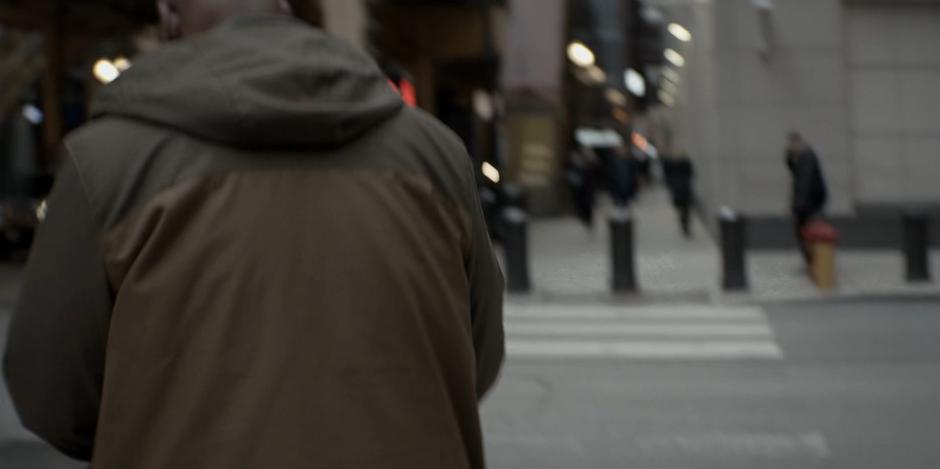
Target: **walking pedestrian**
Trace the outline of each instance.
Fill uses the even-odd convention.
[[[99,469],[236,468],[484,468],[478,401],[494,383],[503,358],[502,279],[483,221],[471,160],[457,137],[428,115],[405,106],[371,59],[353,47],[290,16],[283,0],[159,0],[162,36],[174,42],[145,57],[100,93],[91,122],[66,139],[63,164],[25,274],[4,360],[5,379],[24,425],[62,451]]]
[[[785,160],[792,177],[792,191],[791,208],[794,219],[794,223],[796,238],[802,254],[808,264],[811,260],[811,255],[802,236],[803,229],[815,218],[822,214],[828,199],[828,190],[818,157],[814,150],[807,144],[799,132],[791,132],[788,136],[788,142]]]
[[[693,182],[695,173],[693,163],[684,150],[680,147],[670,155],[662,159],[664,176],[672,198],[673,204],[677,211],[681,230],[685,237],[690,239],[693,235],[692,228],[691,213],[695,198],[694,197]]]
[[[595,150],[601,159],[607,182],[608,191],[616,207],[626,208],[630,205],[637,193],[637,174],[635,162],[627,147],[606,147]]]
[[[566,170],[566,179],[572,194],[572,200],[577,216],[588,229],[593,229],[594,213],[594,208],[596,201],[596,176],[598,165],[597,156],[591,148],[576,141],[572,142],[574,149],[571,154],[570,161]]]

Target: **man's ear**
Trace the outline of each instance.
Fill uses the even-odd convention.
[[[157,0],[157,8],[160,21],[159,34],[161,41],[172,41],[182,38],[182,22],[179,11],[175,4],[168,0]]]

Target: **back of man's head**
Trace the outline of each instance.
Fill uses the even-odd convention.
[[[303,13],[310,14],[305,10],[316,2],[308,0],[301,1],[277,0],[157,0],[157,7],[159,16],[161,37],[166,41],[180,39],[207,31],[234,16],[260,14],[291,14],[295,4],[304,9]]]
[[[803,137],[799,132],[795,131],[788,132],[787,141],[787,146],[790,151],[798,152],[804,150],[807,146]]]

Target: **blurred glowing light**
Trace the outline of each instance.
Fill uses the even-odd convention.
[[[38,125],[42,123],[44,119],[44,113],[34,105],[30,104],[25,104],[22,109],[22,114],[24,118],[30,123],[34,125]]]
[[[112,63],[120,72],[124,72],[131,68],[132,64],[126,57],[117,57]]]
[[[692,40],[692,36],[691,32],[679,23],[670,23],[668,26],[668,31],[675,37],[679,40],[683,42],[689,42]]]
[[[659,90],[658,97],[661,102],[668,107],[673,107],[675,104],[675,98],[664,90]]]
[[[490,94],[483,90],[475,90],[473,94],[473,107],[476,114],[480,119],[486,122],[492,121],[495,115],[495,107],[493,98]]]
[[[685,60],[683,56],[673,49],[669,48],[664,51],[664,55],[667,60],[672,64],[677,67],[683,67],[685,64]]]
[[[628,90],[634,95],[638,97],[642,97],[646,95],[646,81],[642,74],[632,68],[625,71],[625,84]]]
[[[674,84],[679,84],[681,79],[679,73],[672,69],[667,67],[662,69],[662,75]]]
[[[625,106],[628,104],[626,96],[620,91],[614,88],[609,88],[606,93],[606,97],[611,104],[621,106]]]
[[[669,81],[663,81],[660,88],[671,95],[678,95],[679,93],[678,87],[673,83]]]
[[[661,25],[664,21],[664,16],[662,12],[658,9],[654,7],[645,7],[641,13],[644,20],[648,23],[656,25]]]
[[[619,122],[624,125],[629,125],[630,121],[630,114],[624,110],[620,108],[614,108],[612,112],[613,117]]]
[[[578,41],[574,41],[567,47],[567,53],[570,60],[575,64],[581,67],[590,67],[594,65],[596,60],[594,52],[582,42]]]
[[[500,173],[498,169],[488,162],[484,162],[482,166],[482,172],[485,177],[494,183],[498,184],[501,178]]]
[[[44,200],[39,203],[36,209],[35,213],[37,220],[41,222],[45,220],[47,212],[47,202],[48,201]]]
[[[619,148],[624,146],[624,140],[619,133],[612,129],[601,129],[582,127],[575,130],[575,139],[582,145],[594,148]]]
[[[631,139],[634,146],[643,152],[647,152],[650,146],[648,139],[641,134],[637,132],[633,132]]]
[[[595,65],[591,65],[587,70],[587,75],[593,82],[598,83],[604,83],[607,79],[607,75],[605,71]]]
[[[121,73],[114,63],[106,59],[100,59],[94,64],[93,73],[97,80],[103,84],[109,84],[118,78]]]

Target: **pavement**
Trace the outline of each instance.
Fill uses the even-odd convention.
[[[936,444],[940,425],[940,301],[788,302],[767,306],[706,306],[680,303],[643,306],[600,304],[573,307],[512,301],[507,316],[509,358],[500,383],[482,407],[490,466],[503,469],[521,468],[770,469],[927,469],[940,467],[940,448]]]
[[[680,233],[677,217],[664,188],[656,186],[644,192],[632,209],[635,233],[636,269],[641,298],[653,301],[683,299],[716,303],[816,300],[893,296],[909,297],[940,296],[940,252],[934,251],[931,256],[933,281],[920,284],[909,284],[905,281],[901,251],[855,250],[839,250],[837,254],[837,288],[831,292],[820,291],[807,276],[803,262],[797,251],[749,251],[747,264],[750,287],[746,292],[728,294],[720,288],[721,270],[720,253],[715,241],[698,218],[693,223],[694,238],[686,239]],[[609,229],[606,225],[605,209],[601,208],[596,224],[589,229],[573,218],[533,220],[529,226],[531,273],[534,290],[530,297],[546,300],[573,299],[592,300],[610,296],[611,272]]]

